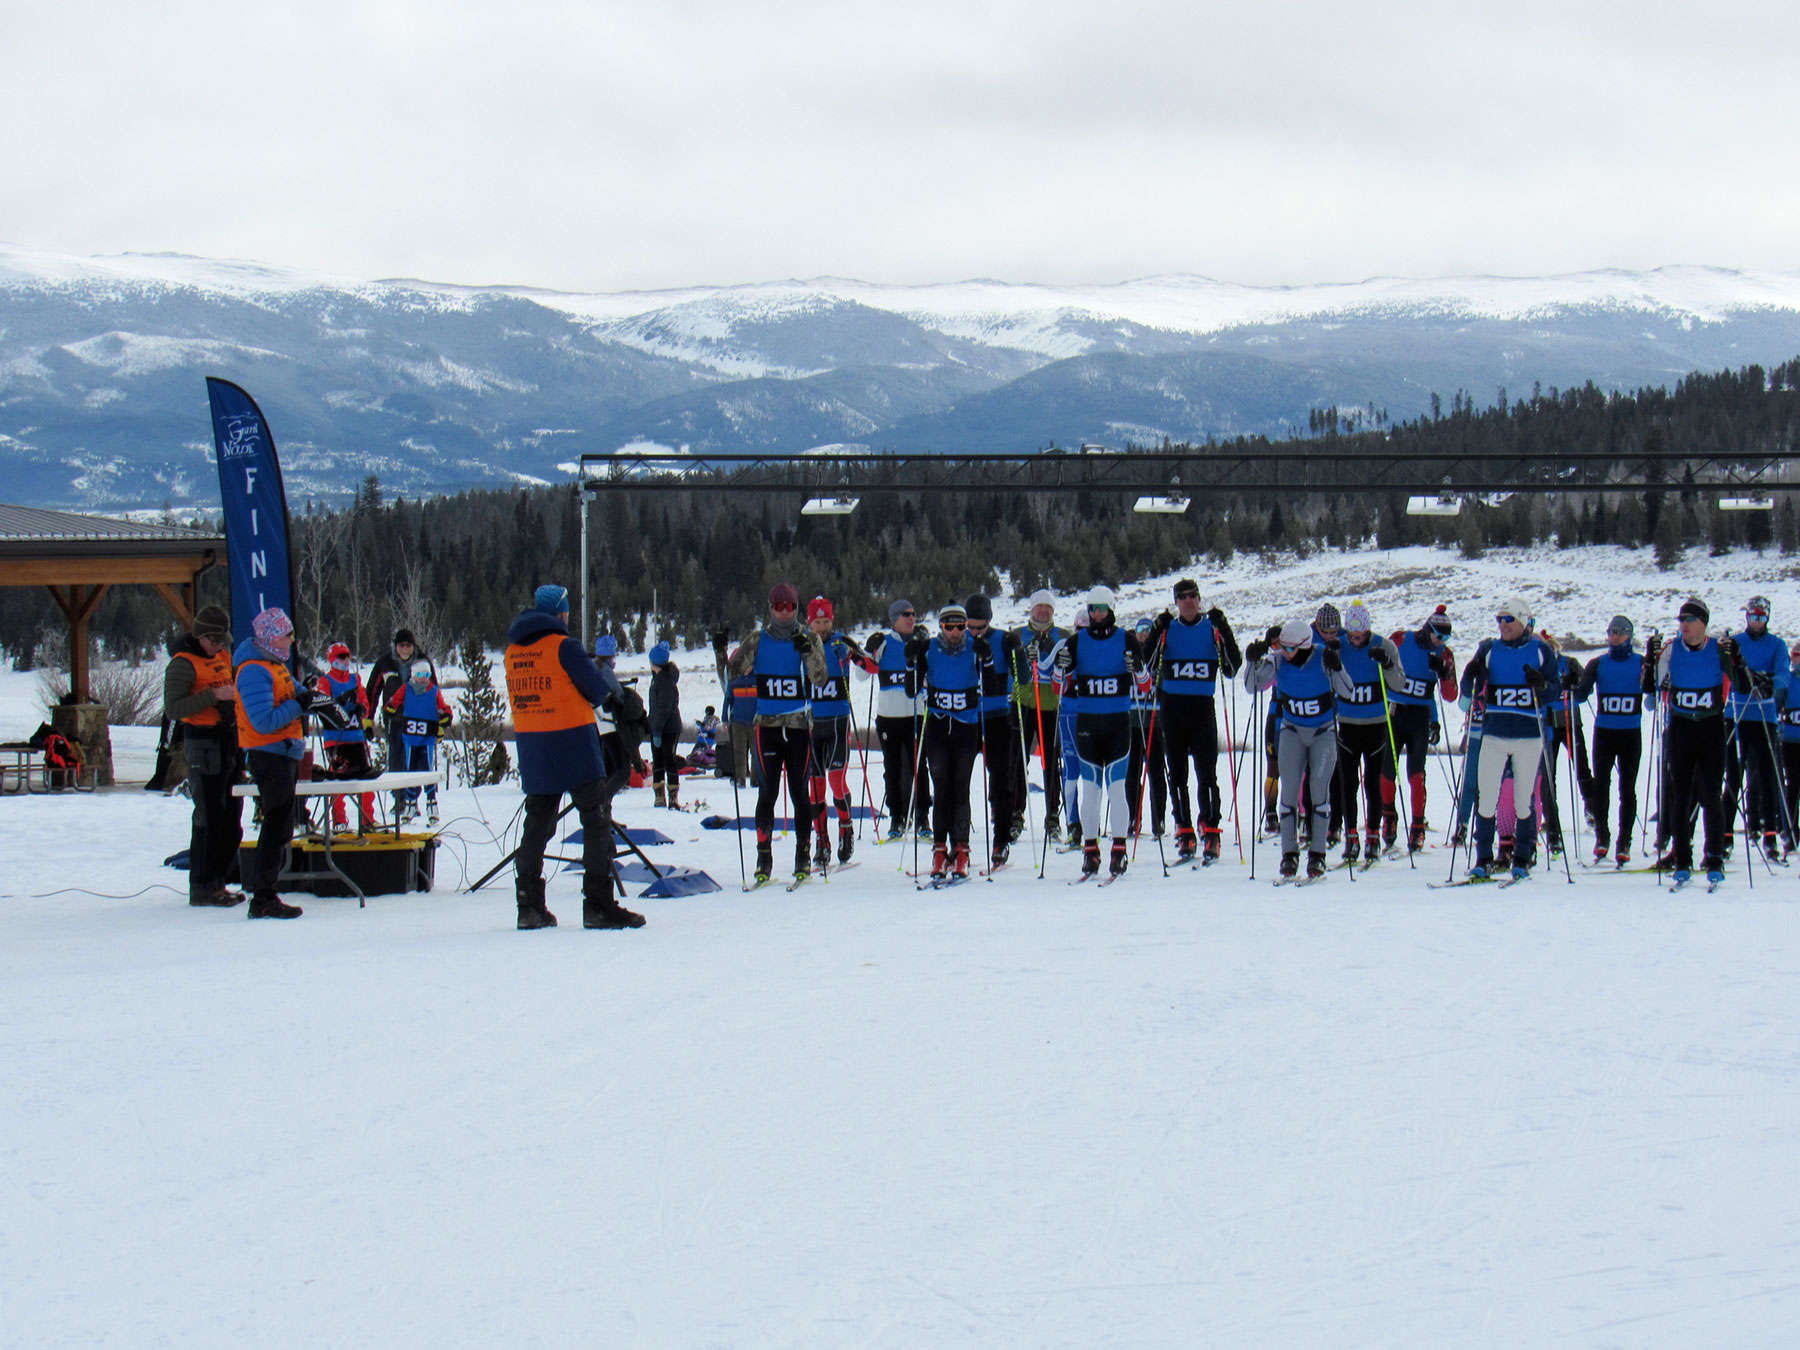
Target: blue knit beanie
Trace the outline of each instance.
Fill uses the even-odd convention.
[[[599,634],[594,641],[594,655],[599,658],[614,658],[617,654],[617,643],[615,637],[611,634]]]
[[[653,665],[665,665],[669,662],[671,650],[667,642],[659,642],[651,648],[648,654],[649,661]]]
[[[538,611],[554,617],[569,611],[567,588],[551,583],[547,583],[537,588],[535,595],[535,607]]]

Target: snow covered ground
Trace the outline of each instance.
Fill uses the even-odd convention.
[[[561,929],[517,934],[509,885],[462,891],[516,840],[517,787],[445,791],[446,845],[434,894],[353,901],[297,897],[307,915],[287,925],[192,908],[160,858],[185,843],[186,801],[138,792],[0,800],[0,1343],[11,1345],[460,1344],[696,1346],[1788,1345],[1799,1318],[1800,950],[1794,873],[1733,873],[1720,894],[1672,897],[1649,877],[1549,873],[1513,890],[1427,890],[1451,865],[1442,849],[1299,891],[1271,889],[1272,850],[1206,871],[1163,878],[1149,838],[1118,886],[1071,888],[1072,856],[940,893],[915,891],[900,847],[861,843],[857,868],[798,892],[739,892],[736,836],[625,793],[618,816],[674,837],[651,855],[711,871],[722,893],[642,903],[643,931],[583,933],[575,876],[550,881]],[[1586,549],[1459,562],[1442,554],[1324,555],[1278,572],[1249,560],[1202,583],[1248,631],[1321,595],[1368,598],[1385,627],[1448,601],[1466,651],[1495,595],[1518,590],[1575,631],[1592,634],[1629,591],[1641,630],[1697,585],[1722,619],[1754,589],[1774,598],[1777,630],[1800,603],[1787,561],[1736,554],[1665,578],[1641,554]],[[35,727],[26,676],[0,676],[0,730]],[[717,695],[699,655],[683,684],[688,712]],[[729,784],[690,779],[689,792],[730,816]],[[1448,794],[1434,762],[1431,818],[1441,832]],[[151,733],[128,731],[120,758],[141,757]]]

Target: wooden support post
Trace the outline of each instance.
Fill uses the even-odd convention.
[[[75,584],[68,586],[66,596],[63,587],[51,585],[48,589],[70,624],[69,660],[71,689],[78,703],[91,703],[89,634],[89,623],[100,601],[110,586],[103,583],[90,586]]]

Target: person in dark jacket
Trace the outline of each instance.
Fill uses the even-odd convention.
[[[679,701],[679,668],[672,662],[670,646],[665,642],[659,642],[648,652],[652,674],[648,703],[648,710],[652,755],[652,775],[655,804],[679,810],[678,750],[683,727]]]
[[[228,614],[221,607],[210,604],[198,612],[192,631],[171,645],[171,659],[164,675],[163,716],[180,729],[193,807],[189,851],[189,904],[197,906],[231,907],[244,901],[245,895],[227,888],[227,881],[237,870],[242,831],[242,801],[231,794],[240,769]]]
[[[596,709],[617,709],[620,689],[614,676],[596,665],[579,640],[568,633],[568,591],[548,583],[537,588],[533,607],[520,614],[509,630],[505,662],[507,691],[515,728],[521,781],[526,795],[525,820],[515,865],[519,930],[555,927],[556,918],[546,907],[542,863],[565,794],[572,798],[583,828],[583,927],[599,929],[643,927],[644,918],[619,904],[613,893],[613,827],[610,814],[609,767],[596,720]]]
[[[431,669],[434,680],[436,673],[430,657],[418,646],[410,629],[402,627],[395,632],[391,651],[377,659],[364,683],[371,706],[381,711],[386,720],[387,768],[399,771],[408,760],[403,738],[403,715],[389,712],[389,705],[395,694],[404,688],[415,664],[422,663]]]

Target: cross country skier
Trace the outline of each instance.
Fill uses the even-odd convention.
[[[1541,797],[1547,859],[1559,857],[1565,848],[1558,788],[1560,759],[1573,740],[1575,762],[1582,778],[1586,776],[1582,758],[1586,745],[1573,697],[1581,682],[1582,667],[1562,651],[1562,645],[1551,632],[1537,635],[1553,655],[1554,669],[1545,707],[1545,755],[1542,766]],[[1571,813],[1580,808],[1571,802]],[[1574,724],[1571,730],[1571,712],[1574,716]]]
[[[1373,861],[1381,852],[1381,828],[1384,784],[1393,779],[1393,763],[1382,683],[1392,692],[1404,681],[1397,651],[1391,640],[1374,633],[1368,606],[1357,600],[1343,614],[1344,639],[1338,652],[1352,689],[1337,702],[1337,795],[1344,816],[1344,861],[1355,862],[1363,852],[1358,837],[1358,790],[1362,791],[1366,805],[1367,856]]]
[[[1054,624],[1054,600],[1049,590],[1039,589],[1030,596],[1029,621],[1014,632],[1021,651],[1021,674],[1014,688],[1027,757],[1038,752],[1044,769],[1046,804],[1045,831],[1050,844],[1062,841],[1062,819],[1063,784],[1061,768],[1062,753],[1058,714],[1060,703],[1059,681],[1052,676],[1040,675],[1046,657],[1067,635]],[[1015,841],[1024,828],[1024,813],[1028,808],[1028,783],[1022,776],[1018,784],[1010,836]]]
[[[398,717],[403,761],[397,768],[410,773],[436,770],[436,748],[443,728],[451,722],[453,713],[436,681],[433,668],[426,662],[414,662],[404,685],[387,701],[387,711]],[[394,793],[396,816],[401,822],[417,819],[420,788],[400,789]],[[424,787],[428,824],[438,824],[437,784],[433,781]]]
[[[1224,814],[1218,778],[1218,741],[1215,699],[1218,679],[1235,677],[1242,665],[1242,656],[1226,615],[1216,606],[1205,609],[1197,581],[1183,577],[1173,585],[1174,615],[1165,610],[1154,619],[1152,654],[1161,688],[1160,720],[1166,751],[1172,807],[1176,826],[1177,861],[1193,859],[1198,846],[1197,829],[1204,834],[1205,859],[1218,859]],[[1188,765],[1193,760],[1198,807],[1188,791]]]
[[[1698,807],[1705,829],[1703,862],[1710,885],[1723,881],[1723,813],[1722,790],[1726,736],[1723,692],[1727,687],[1740,697],[1751,692],[1750,675],[1732,637],[1714,639],[1706,631],[1711,614],[1703,601],[1692,597],[1680,607],[1678,638],[1665,646],[1653,635],[1646,647],[1645,660],[1655,662],[1655,688],[1667,691],[1670,716],[1665,733],[1666,787],[1659,823],[1671,836],[1675,881],[1683,885],[1692,877],[1694,810]]]
[[[971,826],[970,781],[981,738],[981,693],[984,668],[992,660],[988,639],[970,639],[966,610],[960,602],[950,602],[939,611],[939,636],[928,640],[916,631],[906,648],[909,664],[918,672],[928,705],[923,750],[932,778],[935,798],[931,879],[939,884],[945,880],[947,866],[958,881],[968,877]]]
[[[1129,810],[1126,791],[1130,754],[1131,680],[1143,663],[1135,639],[1117,626],[1112,589],[1098,584],[1088,592],[1086,627],[1070,636],[1049,655],[1056,670],[1072,675],[1078,700],[1075,731],[1080,773],[1080,822],[1083,839],[1082,880],[1097,875],[1100,863],[1099,840],[1104,830],[1112,835],[1110,875],[1115,878],[1126,871]]]
[[[1785,700],[1790,664],[1787,643],[1767,629],[1771,606],[1764,596],[1754,596],[1745,607],[1745,628],[1734,638],[1751,678],[1749,696],[1731,695],[1726,710],[1733,734],[1727,740],[1723,810],[1726,857],[1731,853],[1738,799],[1742,791],[1744,817],[1753,847],[1759,840],[1766,857],[1779,862],[1783,837],[1792,849],[1792,835],[1784,816],[1775,743],[1779,700]]]
[[[1128,773],[1128,798],[1131,804],[1130,834],[1140,836],[1145,777],[1148,773],[1153,838],[1162,839],[1167,802],[1167,777],[1164,729],[1159,707],[1158,689],[1156,684],[1157,644],[1152,620],[1148,617],[1139,619],[1133,630],[1134,641],[1143,658],[1143,668],[1136,673],[1130,714],[1131,752]]]
[[[1512,772],[1513,802],[1517,820],[1511,872],[1516,880],[1528,875],[1535,857],[1536,823],[1532,801],[1544,750],[1542,703],[1556,681],[1555,657],[1546,645],[1527,632],[1522,601],[1506,601],[1496,613],[1500,636],[1482,640],[1471,662],[1470,687],[1486,707],[1482,748],[1476,826],[1476,862],[1469,876],[1482,881],[1493,876],[1496,815],[1507,770]]]
[[[821,644],[797,624],[798,596],[794,586],[779,582],[769,593],[770,617],[762,628],[743,639],[728,668],[735,674],[753,672],[757,679],[755,737],[762,778],[755,809],[756,845],[755,884],[765,885],[773,875],[772,846],[775,810],[785,773],[794,816],[796,885],[811,876],[810,832],[804,824],[809,793],[811,742],[809,727],[808,688],[825,682],[826,666]]]
[[[1641,760],[1644,695],[1652,687],[1651,672],[1634,646],[1632,621],[1624,615],[1615,615],[1607,625],[1607,650],[1586,663],[1573,699],[1584,704],[1592,694],[1596,701],[1592,746],[1594,786],[1589,798],[1595,829],[1593,857],[1596,864],[1606,857],[1612,841],[1609,825],[1611,786],[1615,765],[1619,776],[1619,830],[1615,863],[1622,868],[1631,859],[1630,844],[1638,808],[1636,787]]]
[[[315,691],[340,706],[346,725],[340,728],[321,726],[321,736],[325,749],[327,767],[341,778],[366,775],[371,768],[367,736],[373,725],[373,710],[354,665],[349,647],[338,641],[327,650],[328,670],[316,679]],[[345,826],[347,817],[344,795],[338,794],[331,797],[331,814],[333,827]],[[373,792],[364,792],[358,798],[364,826],[372,825],[375,817]]]
[[[931,802],[929,781],[919,770],[918,726],[924,703],[917,672],[907,664],[906,646],[916,634],[916,612],[910,600],[898,599],[889,606],[889,629],[875,632],[863,645],[868,659],[862,667],[878,679],[875,727],[882,754],[890,841],[903,839],[911,828],[926,834]]]
[[[848,863],[853,853],[855,836],[847,774],[850,734],[849,672],[853,662],[867,662],[866,654],[850,637],[835,632],[833,604],[829,598],[820,595],[808,603],[808,627],[821,646],[826,668],[826,680],[811,687],[812,764],[811,797],[816,866],[823,871],[831,864],[832,853],[828,823],[828,802],[836,807],[838,821],[838,864]]]
[[[1786,817],[1790,825],[1800,817],[1800,695],[1795,692],[1800,686],[1800,643],[1795,643],[1790,654],[1790,681],[1783,698],[1780,720]]]
[[[970,639],[988,641],[991,658],[983,665],[981,709],[981,750],[987,774],[992,838],[990,870],[1006,864],[1010,847],[1024,827],[1024,800],[1026,773],[1020,746],[1019,724],[1014,720],[1013,701],[1015,681],[1025,665],[1021,644],[1014,632],[992,628],[992,603],[986,595],[976,591],[965,602]]]
[[[1403,681],[1390,698],[1392,730],[1397,746],[1405,751],[1407,780],[1411,804],[1411,822],[1408,834],[1408,851],[1423,849],[1426,837],[1426,759],[1430,745],[1435,743],[1433,714],[1437,697],[1452,701],[1458,696],[1454,657],[1446,645],[1453,629],[1445,606],[1440,604],[1416,630],[1394,635]],[[1384,813],[1384,841],[1391,846],[1396,842],[1399,800],[1398,784],[1395,780],[1393,797]]]
[[[1303,777],[1309,799],[1307,807],[1308,878],[1323,876],[1327,866],[1330,788],[1337,761],[1336,705],[1355,691],[1345,669],[1338,640],[1315,646],[1313,628],[1302,618],[1284,623],[1274,644],[1254,643],[1245,653],[1250,663],[1245,676],[1246,688],[1254,695],[1272,687],[1279,722],[1278,741],[1280,824],[1282,841],[1281,878],[1294,879],[1299,869],[1298,815]]]

